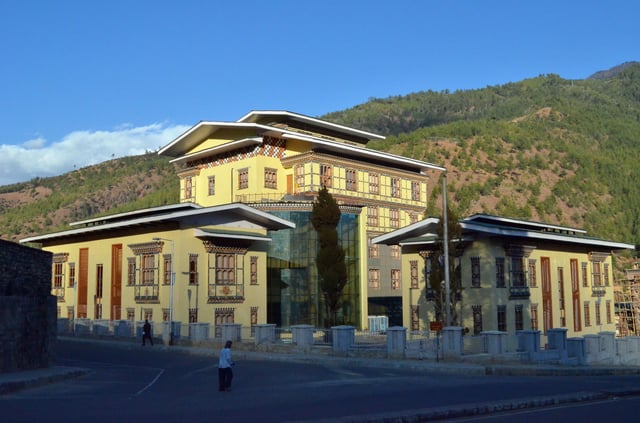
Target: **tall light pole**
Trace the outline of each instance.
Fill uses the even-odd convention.
[[[448,230],[448,220],[447,197],[447,192],[446,173],[444,173],[442,177],[443,185],[443,222],[444,244],[444,249],[443,251],[444,255],[445,299],[445,326],[450,326],[451,324],[450,295],[451,297],[450,286],[449,261]]]
[[[169,345],[173,345],[174,338],[173,323],[173,308],[174,286],[175,279],[174,264],[174,240],[157,237],[154,237],[153,240],[156,241],[167,241],[171,243],[171,262],[170,285],[170,296],[169,319],[169,328],[170,332]]]

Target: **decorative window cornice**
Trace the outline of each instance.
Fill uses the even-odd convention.
[[[589,255],[589,260],[591,261],[604,262],[610,255],[609,253],[601,252],[590,252]]]
[[[154,242],[149,242],[133,244],[129,244],[128,246],[136,256],[140,255],[151,254],[157,254],[161,253],[163,248],[164,242],[160,241],[152,241]]]
[[[244,255],[248,250],[248,248],[244,246],[230,245],[222,245],[216,244],[212,241],[204,240],[203,244],[207,253],[212,254],[218,253],[221,254],[239,254]]]
[[[54,253],[53,256],[52,261],[53,259],[53,263],[63,263],[68,261],[69,253]]]

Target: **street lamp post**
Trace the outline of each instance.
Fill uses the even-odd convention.
[[[155,241],[159,241],[163,240],[171,243],[171,257],[170,290],[170,295],[169,318],[169,329],[170,333],[169,338],[169,345],[173,345],[174,338],[173,323],[173,310],[174,284],[175,280],[174,263],[174,240],[157,237],[154,237],[153,240]]]

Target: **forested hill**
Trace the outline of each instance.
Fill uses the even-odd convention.
[[[546,75],[513,83],[473,90],[435,92],[429,91],[371,101],[347,110],[322,116],[327,120],[387,135],[387,140],[370,143],[370,147],[442,165],[448,169],[449,204],[462,216],[479,212],[581,227],[591,235],[635,244],[640,242],[640,165],[640,63],[631,62],[584,80],[566,80],[557,75]],[[440,184],[432,184],[436,201],[431,201],[429,213],[435,214],[440,206]]]
[[[386,135],[387,140],[370,143],[370,147],[442,165],[448,169],[449,203],[461,217],[480,212],[510,217],[529,219],[584,228],[590,235],[630,243],[640,243],[640,166],[635,165],[640,153],[640,63],[630,62],[583,80],[566,80],[557,75],[549,75],[482,89],[438,92],[428,91],[370,101],[347,110],[328,114],[323,119]],[[12,240],[60,229],[70,222],[95,215],[176,202],[178,198],[177,176],[169,161],[152,153],[142,156],[114,160],[59,176],[0,187],[0,238]],[[435,215],[441,208],[439,174],[434,174],[428,214]]]

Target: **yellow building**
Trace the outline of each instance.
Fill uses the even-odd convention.
[[[501,331],[513,334],[519,330],[539,330],[544,334],[550,328],[566,328],[568,337],[581,336],[602,331],[616,331],[611,253],[615,250],[634,249],[633,245],[587,237],[583,230],[535,222],[479,214],[459,221],[462,231],[461,239],[452,239],[454,246],[451,280],[459,275],[461,290],[454,292],[450,279],[451,315],[453,325],[463,327],[466,334],[477,335],[484,331]],[[403,302],[411,311],[404,316],[403,325],[412,330],[430,330],[431,322],[442,321],[445,317],[436,306],[438,294],[446,297],[446,289],[440,292],[427,283],[437,248],[437,218],[429,218],[376,238],[374,242],[402,246],[402,270],[409,280],[403,286]]]
[[[316,235],[309,221],[313,202],[320,188],[326,186],[341,207],[342,217],[338,228],[341,244],[346,253],[349,280],[345,289],[339,319],[344,323],[366,328],[368,315],[388,314],[391,324],[403,324],[402,283],[400,249],[371,243],[372,238],[420,220],[427,206],[428,171],[444,171],[444,167],[367,148],[367,143],[382,136],[286,111],[253,111],[234,122],[200,122],[158,151],[169,158],[175,165],[180,182],[180,204],[75,223],[77,229],[21,240],[42,244],[44,249],[54,252],[53,293],[58,296],[61,316],[133,320],[148,318],[166,321],[255,324],[272,323],[285,327],[302,323],[322,327],[325,322],[323,298],[319,289],[315,264]],[[169,292],[172,262],[175,266],[174,295]],[[246,219],[236,217],[241,210]],[[173,215],[186,213],[178,219]]]

